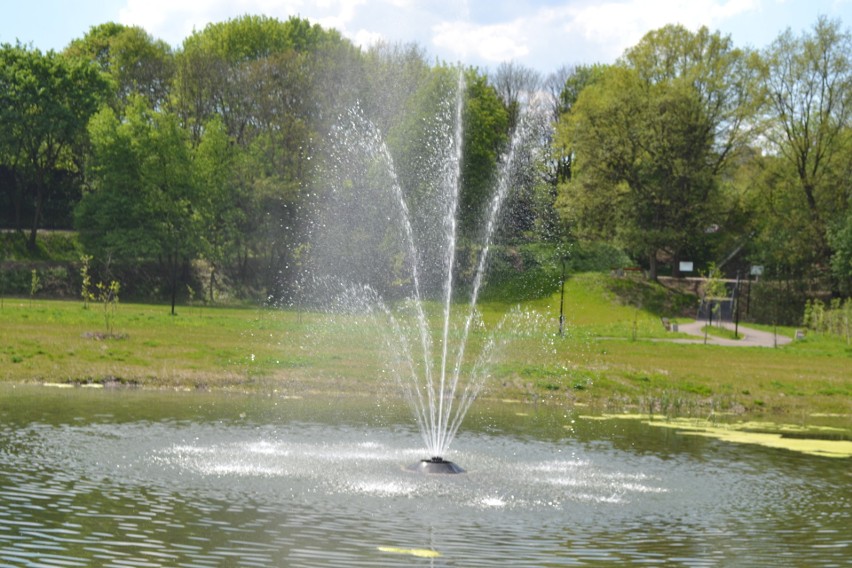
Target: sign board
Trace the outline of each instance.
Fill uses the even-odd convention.
[[[752,265],[750,269],[750,275],[753,276],[760,276],[763,274],[764,268],[762,265]]]
[[[694,268],[693,263],[692,261],[680,261],[679,264],[679,271],[682,272],[693,272]]]

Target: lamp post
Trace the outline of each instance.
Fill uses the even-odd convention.
[[[564,298],[565,288],[566,266],[566,259],[564,256],[561,260],[562,264],[561,286],[560,303],[559,328],[559,333],[560,337],[564,337]]]
[[[740,272],[738,269],[737,274],[736,283],[734,288],[733,301],[735,324],[735,331],[734,338],[737,339],[738,337],[739,313],[739,300],[740,278]]]

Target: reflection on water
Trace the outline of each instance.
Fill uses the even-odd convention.
[[[62,391],[22,387],[0,389],[0,566],[450,566],[628,564],[703,566],[845,565],[850,554],[850,460],[834,460],[684,436],[628,421],[589,422],[561,409],[538,409],[518,417],[510,407],[478,405],[449,456],[469,472],[459,476],[422,476],[406,471],[405,466],[424,457],[415,428],[389,411],[378,417],[367,403],[151,393]]]

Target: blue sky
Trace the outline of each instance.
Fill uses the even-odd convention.
[[[635,44],[646,32],[669,23],[680,23],[693,30],[702,25],[731,36],[736,45],[764,48],[787,27],[798,33],[812,27],[820,15],[841,19],[845,28],[852,26],[852,0],[41,0],[5,1],[0,14],[0,43],[20,41],[44,51],[62,49],[73,39],[82,37],[91,26],[110,21],[142,26],[153,36],[177,47],[195,29],[244,14],[266,14],[283,20],[294,14],[327,27],[336,28],[358,45],[367,46],[376,41],[419,43],[432,58],[493,69],[502,61],[512,61],[548,73],[563,65],[614,61],[628,47]]]

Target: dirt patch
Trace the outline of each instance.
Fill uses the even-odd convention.
[[[124,333],[115,333],[93,332],[86,332],[81,335],[85,338],[98,341],[113,340],[123,340],[128,338],[128,334]]]

